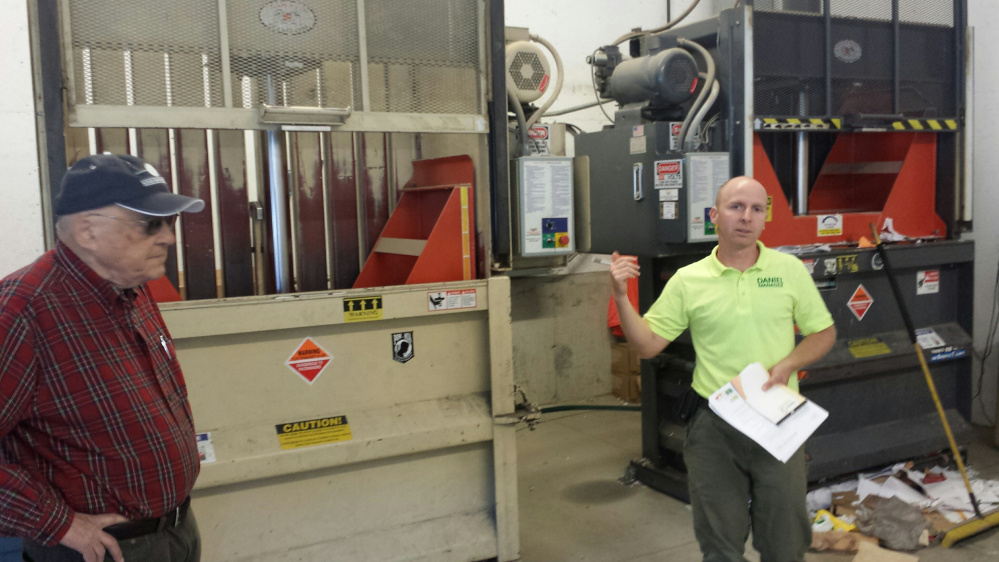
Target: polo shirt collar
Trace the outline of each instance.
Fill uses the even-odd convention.
[[[720,277],[727,269],[733,269],[721,263],[717,257],[718,246],[716,244],[708,258],[708,269],[713,277]],[[759,256],[755,264],[745,271],[759,270],[766,268],[768,259],[765,245],[758,239],[756,243],[759,251]]]

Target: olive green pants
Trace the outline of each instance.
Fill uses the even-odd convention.
[[[806,503],[807,481],[803,448],[798,450],[786,463],[782,463],[757,444],[703,406],[697,411],[688,425],[684,447],[684,459],[687,469],[694,528],[705,562],[744,562],[744,550],[751,528],[754,548],[761,554],[761,562],[802,562],[811,542],[811,530]]]

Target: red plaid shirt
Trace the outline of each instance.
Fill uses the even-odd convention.
[[[180,504],[189,494],[200,469],[194,429],[184,381],[171,340],[158,309],[144,288],[120,291],[96,274],[62,243],[32,264],[2,280],[0,289],[0,534],[27,537],[46,545],[56,544],[69,530],[72,511],[93,514],[117,512],[131,519],[157,517]]]

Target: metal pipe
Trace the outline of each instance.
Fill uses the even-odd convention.
[[[892,113],[900,113],[900,84],[901,62],[900,39],[900,28],[899,5],[898,0],[892,0],[893,45],[893,90]]]
[[[285,237],[288,230],[287,203],[283,165],[283,144],[281,140],[283,133],[273,130],[267,130],[267,143],[269,183],[269,208],[271,217],[272,245],[274,258],[276,289],[276,293],[289,293],[291,288],[291,279],[288,260],[288,242]],[[276,105],[276,99],[274,81],[271,75],[266,76],[266,93],[268,104]]]
[[[804,131],[799,131],[796,135],[796,153],[797,157],[795,215],[807,215],[808,211],[809,173],[809,140],[808,133]],[[807,104],[806,91],[799,92],[799,113],[803,119],[807,117]]]
[[[831,0],[823,0],[825,39],[825,115],[832,118],[832,100],[833,96],[832,81],[832,68],[833,50],[832,39],[831,16]]]

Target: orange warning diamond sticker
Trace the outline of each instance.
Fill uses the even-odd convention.
[[[334,357],[311,338],[307,336],[292,355],[285,363],[292,370],[302,377],[311,385],[331,362]]]
[[[873,299],[861,283],[852,295],[847,304],[851,311],[858,320],[862,321],[867,312],[873,304]]]

